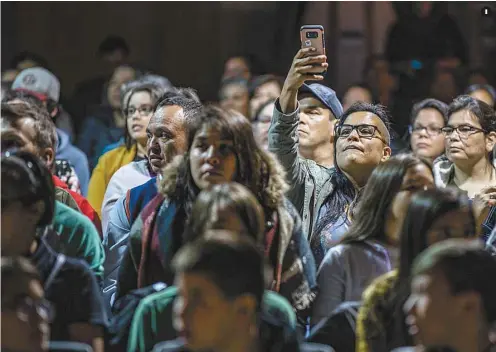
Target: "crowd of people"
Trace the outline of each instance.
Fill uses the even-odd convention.
[[[71,99],[61,96],[61,83],[41,57],[23,52],[2,75],[1,130],[1,208],[2,312],[1,345],[4,351],[94,351],[289,352],[294,351],[351,352],[427,351],[496,352],[496,91],[486,82],[469,85],[463,94],[441,100],[430,90],[413,104],[410,117],[390,116],[388,88],[394,80],[385,58],[371,59],[362,83],[353,84],[340,99],[334,90],[318,82],[324,79],[314,68],[328,69],[327,57],[308,47],[297,52],[285,79],[269,73],[255,76],[246,57],[232,57],[226,61],[217,102],[204,102],[194,89],[175,86],[166,78],[127,62],[130,49],[122,38],[110,37],[98,48],[101,59],[114,67],[112,75],[80,83]],[[398,126],[408,119],[406,132]]]

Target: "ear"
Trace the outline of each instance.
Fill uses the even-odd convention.
[[[256,301],[254,296],[249,294],[244,294],[235,299],[234,303],[235,307],[234,307],[237,315],[239,319],[243,319],[249,321],[251,321],[256,315],[257,310],[257,306]]]
[[[383,148],[383,154],[381,160],[381,162],[385,162],[386,161],[391,157],[392,151],[390,147],[388,146],[387,146]]]
[[[329,127],[330,141],[331,144],[334,143],[335,131],[335,127],[339,120],[337,119],[333,119],[335,120],[330,121]]]
[[[54,148],[46,148],[41,151],[41,157],[51,172],[53,170],[53,166],[55,161],[55,153],[53,149]]]
[[[483,309],[480,295],[473,291],[462,293],[456,296],[460,309],[466,314],[475,314],[480,315],[483,311]]]
[[[492,131],[487,134],[485,138],[486,138],[486,151],[489,153],[491,153],[496,145],[496,132]]]
[[[42,217],[45,211],[45,204],[43,200],[40,200],[35,203],[30,205],[29,210],[26,216],[34,218],[36,221],[36,223],[38,223]]]

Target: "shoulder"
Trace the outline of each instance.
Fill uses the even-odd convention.
[[[177,287],[171,286],[163,290],[149,295],[143,298],[138,306],[136,312],[136,316],[146,314],[153,311],[157,314],[159,314],[165,310],[165,308],[171,305],[176,297],[178,292]]]
[[[363,298],[364,302],[367,301],[374,300],[376,297],[383,296],[392,289],[397,279],[397,269],[382,275],[375,279],[363,293]]]
[[[66,225],[70,227],[76,227],[83,228],[86,230],[91,230],[94,226],[90,219],[81,213],[71,208],[64,204],[59,201],[55,201],[55,212],[54,223],[57,222],[61,224]]]
[[[99,162],[102,161],[107,161],[105,162],[112,160],[116,157],[120,156],[129,152],[130,152],[126,147],[125,145],[121,145],[116,148],[106,152],[100,157]]]

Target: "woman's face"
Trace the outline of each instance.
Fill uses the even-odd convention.
[[[254,95],[250,101],[250,115],[252,119],[258,110],[265,102],[273,100],[274,102],[278,98],[281,92],[281,88],[277,81],[270,81],[260,86],[255,90]]]
[[[253,130],[256,139],[259,144],[264,150],[268,150],[268,133],[274,108],[274,102],[265,106],[259,114],[257,121],[252,122]]]
[[[407,170],[406,174],[404,175],[402,184],[399,192],[395,195],[391,204],[390,212],[389,216],[398,222],[400,226],[405,216],[412,196],[417,192],[434,186],[434,180],[431,170],[423,163],[418,163]],[[398,241],[396,237],[395,241]]]
[[[190,150],[190,168],[193,179],[197,187],[203,190],[214,184],[221,184],[233,181],[236,175],[237,169],[237,156],[234,147],[233,141],[224,137],[217,128],[204,126],[196,134]]]
[[[473,217],[469,208],[463,208],[450,211],[436,219],[428,231],[427,236],[427,242],[429,246],[441,241],[451,238],[470,238],[475,236],[476,230],[474,226]]]
[[[482,132],[482,127],[479,122],[477,117],[472,114],[469,110],[461,110],[452,114],[449,119],[447,126],[454,128],[462,129],[462,131],[458,130],[454,130],[450,135],[445,135],[446,149],[446,155],[450,161],[459,166],[464,165],[469,166],[482,159],[487,157],[494,147],[494,139]]]
[[[135,140],[142,145],[146,145],[148,139],[146,130],[151,117],[153,114],[153,103],[150,94],[144,91],[134,93],[130,98],[128,106],[126,111],[127,127],[129,133],[133,140]]]
[[[134,79],[136,74],[134,70],[130,67],[124,66],[116,68],[110,80],[108,87],[107,94],[107,98],[111,107],[114,109],[121,109],[120,93],[120,89],[122,85]]]
[[[489,92],[484,89],[478,89],[469,94],[471,95],[470,96],[474,98],[484,102],[490,106],[494,108],[495,102],[493,98]]]
[[[432,160],[432,161],[444,153],[445,147],[445,138],[441,131],[444,126],[444,119],[442,115],[438,110],[431,108],[421,109],[412,125],[413,129],[410,140],[413,153],[418,156]]]
[[[220,106],[224,109],[228,110],[231,109],[236,111],[240,113],[244,116],[248,118],[249,93],[247,87],[240,84],[233,83],[226,86],[222,88],[221,93]]]

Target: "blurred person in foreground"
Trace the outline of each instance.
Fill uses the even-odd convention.
[[[1,299],[2,303],[1,308],[1,350],[7,352],[36,352],[47,351],[50,332],[49,324],[51,314],[53,313],[51,304],[44,299],[44,293],[39,274],[36,269],[28,260],[21,257],[1,257],[1,274],[2,280]]]
[[[31,260],[38,269],[45,293],[46,299],[52,302],[56,309],[54,318],[51,322],[51,341],[77,341],[93,346],[94,352],[103,351],[103,333],[106,322],[101,301],[99,285],[88,264],[81,260],[57,253],[49,242],[61,242],[67,246],[67,240],[55,233],[57,226],[50,226],[57,215],[55,196],[55,188],[49,171],[37,156],[24,152],[9,152],[2,154],[1,165],[2,198],[1,223],[2,256],[22,256]],[[20,189],[15,186],[20,184],[24,186]]]
[[[496,279],[496,257],[485,250],[479,241],[472,241],[451,239],[435,244],[422,253],[414,262],[412,270],[411,294],[403,307],[407,316],[405,322],[409,327],[409,331],[420,346],[446,346],[457,352],[496,352]]]

